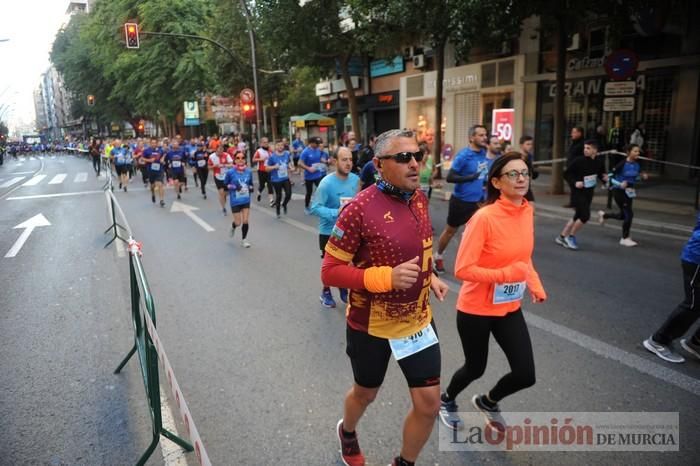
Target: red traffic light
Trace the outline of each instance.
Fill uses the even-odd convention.
[[[87,98],[87,102],[88,106],[94,106],[95,102],[95,98],[94,95],[88,95]]]
[[[251,105],[247,104],[244,104],[243,106],[243,110],[246,114],[247,113],[251,110]]]
[[[124,27],[125,29],[126,40],[126,44],[127,48],[139,48],[139,37],[138,24],[134,23],[125,23]]]

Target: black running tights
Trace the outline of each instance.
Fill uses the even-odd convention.
[[[455,372],[446,391],[450,399],[455,399],[470,383],[483,375],[487,364],[490,334],[494,335],[496,341],[504,352],[509,363],[511,372],[503,376],[487,395],[492,401],[497,402],[518,391],[531,386],[535,384],[535,370],[531,343],[527,326],[520,309],[501,317],[481,316],[457,311],[457,325],[466,361],[464,365]]]
[[[279,216],[281,206],[286,207],[291,198],[292,193],[291,184],[290,180],[286,180],[272,183],[275,192],[275,196],[276,212]],[[282,194],[284,190],[284,200],[282,200]]]
[[[318,186],[321,180],[320,177],[319,179],[313,180],[305,180],[305,208],[309,208],[310,203],[312,195],[314,185]]]

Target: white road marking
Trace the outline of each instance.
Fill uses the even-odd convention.
[[[56,156],[54,155],[49,158],[53,159],[56,159]]]
[[[199,208],[182,203],[183,202],[174,201],[171,207],[170,213],[177,212],[181,212],[186,215],[206,231],[211,232],[216,230],[192,211],[199,210]]]
[[[51,179],[49,183],[50,184],[60,184],[64,181],[67,176],[67,174],[63,173],[65,174],[58,174]]]
[[[41,182],[48,175],[36,175],[28,181],[23,184],[22,186],[34,186]]]
[[[33,157],[29,157],[29,160],[36,160],[36,158],[32,156]]]
[[[187,466],[188,464],[186,456],[187,452],[175,443],[163,438],[160,443],[163,459],[166,466]],[[167,397],[161,386],[160,389],[161,409],[163,428],[179,436],[176,426],[174,415]]]
[[[74,182],[77,183],[86,182],[88,177],[88,176],[87,172],[79,172],[75,177]]]
[[[16,256],[21,249],[35,228],[51,225],[49,221],[40,213],[26,221],[19,224],[12,229],[24,229],[24,230],[14,244],[6,254],[4,258],[11,258]]]
[[[24,176],[21,176],[10,179],[2,184],[0,184],[0,188],[6,188],[11,186],[17,183],[25,178]]]
[[[94,194],[103,193],[103,190],[94,190],[92,191],[73,192],[63,193],[48,194],[38,195],[16,196],[7,198],[7,200],[25,200],[32,199],[53,198],[74,196]]]
[[[20,175],[33,174],[36,172],[32,171],[28,171],[24,172],[16,172],[10,173],[13,175]]]

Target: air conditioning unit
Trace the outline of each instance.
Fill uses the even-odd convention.
[[[576,33],[571,36],[569,47],[568,45],[567,50],[568,51],[575,51],[580,49],[580,33]]]
[[[405,47],[403,53],[403,57],[408,60],[412,59],[414,56],[414,47],[412,46],[408,47]]]
[[[418,69],[426,67],[425,62],[425,55],[423,54],[418,54],[413,57],[413,64],[414,68]]]

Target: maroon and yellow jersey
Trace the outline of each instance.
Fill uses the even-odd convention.
[[[411,288],[383,293],[373,293],[363,289],[354,289],[350,291],[346,314],[348,325],[354,329],[382,338],[402,338],[416,333],[431,322],[432,316],[429,300],[429,295],[432,272],[432,231],[426,196],[418,189],[408,201],[383,193],[374,185],[359,193],[341,212],[324,251],[337,259],[360,268],[367,268],[375,266],[396,266],[417,256],[421,270],[417,281]]]

